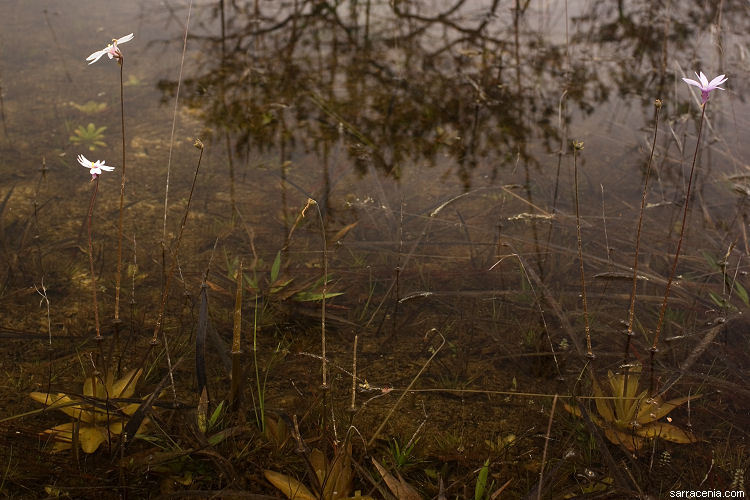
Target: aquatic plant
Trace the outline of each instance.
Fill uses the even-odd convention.
[[[669,423],[660,422],[659,419],[665,416],[679,406],[700,396],[693,395],[665,401],[659,396],[648,396],[648,389],[638,393],[641,366],[636,366],[626,373],[614,374],[608,371],[608,380],[611,393],[609,397],[595,380],[593,388],[598,415],[589,415],[592,421],[604,431],[605,435],[612,443],[620,444],[630,451],[636,451],[645,445],[649,439],[660,438],[673,442],[685,444],[695,442],[695,436]],[[581,418],[581,409],[565,404],[565,410]]]
[[[86,58],[90,65],[98,61],[105,54],[111,59],[115,58],[120,64],[123,58],[123,57],[118,45],[119,44],[127,42],[134,38],[134,34],[132,33],[118,39],[112,39],[112,43],[108,44],[105,48],[93,53]]]
[[[81,104],[71,101],[68,104],[72,107],[81,112],[85,114],[97,114],[106,110],[108,106],[105,102],[99,102],[90,100],[85,103]]]
[[[97,147],[104,147],[107,145],[103,140],[103,133],[107,128],[106,126],[96,127],[93,123],[89,123],[86,127],[82,126],[78,126],[70,137],[69,140],[74,144],[86,147],[91,151],[95,151]]]
[[[59,393],[55,394],[39,392],[31,392],[29,397],[46,405],[50,409],[59,409],[76,420],[43,431],[54,441],[52,452],[58,452],[72,448],[75,439],[85,453],[94,453],[102,443],[113,435],[122,434],[125,419],[137,410],[139,403],[120,404],[117,400],[131,398],[134,394],[136,385],[142,373],[142,369],[132,370],[116,381],[112,372],[108,372],[103,379],[99,376],[93,375],[86,378],[83,385],[82,395]]]

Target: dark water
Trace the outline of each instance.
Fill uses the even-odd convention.
[[[3,408],[0,492],[15,498],[281,495],[262,474],[271,469],[316,486],[304,463],[316,461],[316,447],[353,475],[343,494],[385,495],[370,457],[399,472],[425,498],[437,498],[441,479],[448,498],[474,497],[480,469],[488,459],[487,496],[506,485],[499,498],[537,497],[542,498],[664,496],[675,490],[743,490],[748,467],[749,347],[747,280],[748,107],[743,96],[748,68],[747,2],[379,1],[253,1],[181,2],[5,1],[0,26],[2,109],[0,137],[0,323]],[[144,368],[133,397],[163,390],[153,408],[141,408],[152,422],[124,448],[115,434],[92,453],[53,450],[43,430],[72,421],[62,410],[45,411],[28,393],[63,393],[96,405],[82,383],[109,368],[121,372]],[[609,371],[657,398],[677,401],[675,409],[607,423],[607,404]],[[696,71],[730,78],[706,105],[681,253],[663,321],[658,319],[678,242],[702,111],[698,92],[681,81]],[[119,66],[105,57],[89,67],[85,56],[132,31],[136,39],[122,45],[126,169],[120,302],[114,323],[122,159]],[[208,385],[208,416],[229,396],[238,263],[244,270],[238,407],[202,430],[199,386]],[[89,257],[88,212],[95,183],[75,159],[79,153],[117,168],[100,176],[91,222],[101,340],[98,344]],[[625,355],[639,208],[647,171],[649,176],[640,242],[632,340]],[[574,167],[577,173],[587,316],[584,312],[578,253]],[[308,451],[296,454],[293,431],[273,430],[296,419]],[[637,401],[636,411],[661,399],[615,397],[615,405]],[[667,439],[634,438],[634,428],[647,428]],[[354,339],[358,392],[351,412]],[[185,23],[190,16],[182,79],[180,75]],[[587,357],[586,323],[595,360]],[[656,99],[662,100],[654,142]],[[323,332],[328,363],[322,366]]]

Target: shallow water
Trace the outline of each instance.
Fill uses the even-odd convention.
[[[671,490],[742,490],[747,469],[748,383],[747,265],[748,127],[746,100],[748,6],[741,2],[565,2],[421,1],[255,1],[197,3],[191,10],[182,78],[180,74],[187,2],[161,2],[29,1],[5,6],[0,25],[0,119],[0,319],[3,413],[0,491],[10,496],[148,496],[279,494],[262,475],[269,468],[313,484],[288,432],[284,446],[258,431],[259,391],[273,419],[297,419],[308,446],[329,451],[351,434],[354,488],[380,498],[367,474],[376,475],[367,454],[396,470],[395,447],[417,442],[400,473],[426,498],[437,497],[440,475],[450,497],[469,497],[475,490],[477,473],[488,458],[492,492],[508,483],[501,497],[536,496],[541,470],[545,499],[581,495],[666,497]],[[144,396],[166,381],[144,436],[110,458],[117,436],[94,453],[52,452],[43,430],[71,421],[62,411],[46,411],[28,395],[33,391],[80,395],[83,380],[107,366],[123,371],[144,366],[135,396]],[[692,432],[693,443],[648,440],[638,449],[612,440],[614,432],[591,395],[610,395],[607,371],[621,373],[641,364],[640,389],[689,400],[658,420]],[[241,405],[205,433],[196,424],[204,353],[210,412],[229,397],[236,272],[243,262]],[[730,77],[706,105],[685,234],[652,369],[650,352],[678,240],[701,116],[700,95],[682,81],[696,70]],[[119,324],[114,324],[122,160],[119,66],[106,58],[88,67],[85,56],[132,31],[136,39],[122,45],[126,172]],[[623,362],[641,194],[654,138],[655,99],[662,100],[641,235],[635,322],[627,362]],[[577,172],[588,323],[594,360],[589,363],[577,243],[574,168]],[[88,209],[96,185],[92,239],[99,319],[104,340],[98,345],[89,259]],[[117,168],[94,183],[75,158],[79,153]],[[355,337],[357,378],[356,412],[350,412]],[[593,417],[589,423],[575,414],[573,394]],[[169,287],[162,329],[157,326],[163,288]],[[230,438],[205,444],[220,429],[232,429]],[[328,363],[322,367],[323,332]]]

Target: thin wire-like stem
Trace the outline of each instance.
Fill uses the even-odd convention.
[[[328,388],[327,379],[326,336],[326,298],[328,290],[328,270],[327,247],[327,240],[325,232],[325,221],[319,203],[315,200],[311,200],[307,202],[309,207],[310,201],[314,202],[321,224],[321,228],[323,255],[323,285],[321,311],[321,337],[322,371],[322,386],[324,390]]]
[[[200,140],[196,140],[195,146],[200,150],[200,154],[195,171],[185,211],[174,247],[172,252],[173,256],[172,262],[169,271],[166,275],[164,288],[162,292],[160,307],[151,341],[152,346],[158,344],[158,336],[162,325],[171,279],[177,264],[177,256],[187,218],[189,214],[190,206],[204,150],[204,145]]]
[[[546,459],[550,437],[552,424],[555,412],[556,405],[558,400],[558,394],[555,394],[553,399],[552,404],[548,425],[545,437],[545,444],[543,449],[543,453],[539,476],[539,486],[537,492],[537,499],[541,500],[542,496],[542,489],[544,476],[543,476]]]
[[[574,142],[573,150],[574,170],[574,184],[575,204],[577,235],[577,243],[581,285],[581,290],[586,341],[587,347],[586,358],[594,359],[591,343],[590,328],[587,305],[587,300],[585,282],[584,264],[582,254],[582,243],[579,206],[578,173],[577,162],[577,154],[579,150],[583,149],[583,142]]]
[[[370,439],[367,443],[367,448],[371,447],[380,434],[394,412],[406,395],[412,391],[413,386],[431,362],[443,348],[446,342],[445,338],[437,329],[433,328],[426,333],[425,337],[425,341],[432,332],[436,334],[441,338],[441,343],[437,348],[433,350],[432,354],[413,378],[396,402],[390,409],[386,416],[382,421]]]
[[[124,108],[123,72],[124,57],[119,57],[118,61],[120,68],[120,90],[121,112],[122,159],[121,174],[121,185],[118,226],[118,234],[117,269],[115,289],[115,296],[114,317],[115,325],[119,324],[119,310],[121,283],[122,265],[123,220],[125,183],[126,155]]]
[[[635,245],[633,271],[633,281],[632,285],[628,318],[627,336],[624,354],[624,363],[627,363],[629,356],[629,351],[633,335],[634,315],[635,302],[637,290],[637,276],[640,239],[648,185],[657,137],[658,130],[659,116],[663,101],[656,99],[655,104],[654,133],[650,155],[648,160],[641,201],[639,217],[637,228]]]
[[[354,340],[353,351],[352,374],[352,386],[351,403],[350,410],[353,414],[356,410],[356,395],[357,373],[357,355],[358,339],[358,335],[355,335]]]
[[[683,208],[683,214],[679,238],[670,274],[666,286],[652,345],[650,349],[650,368],[651,372],[650,381],[650,392],[654,392],[654,361],[655,355],[658,350],[658,342],[662,328],[666,311],[668,298],[672,283],[674,278],[683,240],[690,200],[692,183],[694,176],[695,167],[699,148],[707,102],[702,104],[702,110],[696,142],[696,146],[690,172],[685,200]]]
[[[178,104],[180,90],[186,51],[188,33],[193,1],[190,0],[188,7],[188,12],[185,27],[183,42],[183,46],[175,98],[172,127],[171,130],[166,179],[165,186],[164,211],[163,218],[162,249],[162,265],[165,266],[166,258],[165,259],[166,247],[166,228],[167,220],[168,200],[169,186],[172,156]]]
[[[92,288],[92,293],[95,321],[96,334],[95,339],[98,342],[102,340],[99,318],[98,308],[97,287],[97,283],[94,266],[92,232],[93,209],[98,191],[99,178],[97,176],[93,181],[94,186],[92,192],[88,213],[87,221],[88,239],[88,249]]]

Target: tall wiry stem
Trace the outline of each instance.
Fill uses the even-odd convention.
[[[655,148],[658,130],[659,116],[662,105],[662,101],[658,99],[655,102],[655,119],[654,132],[651,151],[649,157],[643,189],[636,235],[633,270],[633,278],[628,319],[627,336],[624,354],[624,363],[627,363],[631,341],[633,334],[635,301],[637,290],[637,279],[638,261],[641,231],[648,185]]]
[[[94,266],[92,232],[92,226],[93,210],[98,190],[99,179],[97,175],[93,181],[94,186],[92,192],[88,213],[87,221],[88,237],[88,249],[92,288],[92,294],[94,310],[96,334],[95,339],[98,343],[103,338],[101,334],[98,310],[97,283]]]
[[[162,273],[166,268],[166,235],[169,187],[172,156],[179,98],[182,77],[187,43],[187,39],[192,8],[193,0],[189,1],[187,17],[185,27],[183,42],[183,47],[175,97],[173,117],[170,140],[165,188],[162,242],[161,240],[162,250]],[[164,285],[166,288],[166,281]]]
[[[691,193],[692,184],[702,131],[707,102],[702,103],[702,109],[694,154],[689,177],[686,196],[683,208],[683,214],[679,238],[670,274],[666,286],[652,345],[650,349],[650,392],[654,392],[654,360],[656,352],[658,352],[658,342],[660,334],[662,330],[667,304],[669,294],[676,270],[684,235]]]
[[[578,178],[577,159],[578,151],[583,150],[583,143],[575,141],[573,145],[574,173],[574,183],[575,203],[577,234],[577,245],[579,262],[583,311],[585,330],[587,349],[586,357],[593,360],[594,356],[591,344],[590,327],[587,306],[587,300],[585,282],[584,264],[582,254],[582,243],[579,206]]]
[[[163,290],[158,314],[152,338],[149,344],[154,345],[158,345],[158,336],[161,329],[172,276],[177,264],[177,257],[185,225],[189,214],[190,206],[194,191],[199,171],[204,150],[204,144],[198,139],[196,139],[194,146],[200,150],[200,152],[184,214],[176,240],[172,252],[173,256],[170,268],[165,277],[165,282]]]
[[[115,289],[115,295],[114,318],[115,324],[119,324],[119,310],[121,283],[122,267],[122,256],[123,224],[124,201],[125,181],[126,155],[124,108],[123,69],[124,57],[119,57],[118,61],[120,68],[120,90],[121,112],[122,159],[121,176],[121,185],[118,226],[118,246],[117,269]]]

